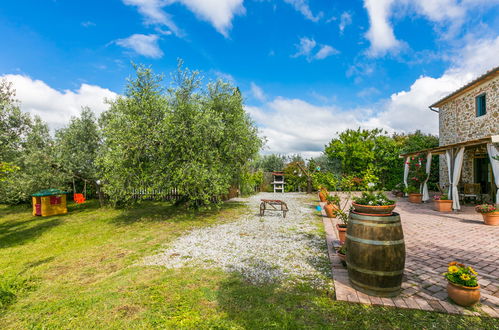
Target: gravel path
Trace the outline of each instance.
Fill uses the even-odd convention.
[[[233,222],[195,230],[184,236],[180,237],[159,254],[145,259],[145,265],[160,265],[169,268],[178,268],[188,266],[207,268],[219,267],[228,272],[238,272],[248,281],[255,284],[268,283],[281,283],[286,284],[307,283],[315,287],[331,286],[330,271],[325,240],[319,229],[321,222],[314,211],[309,195],[298,193],[275,194],[269,193],[261,193],[246,199],[238,199],[248,203],[249,211]],[[260,199],[280,199],[286,202],[290,210],[287,214],[286,218],[282,218],[282,212],[267,212],[263,218],[258,215]]]

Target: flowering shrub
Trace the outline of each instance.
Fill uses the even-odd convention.
[[[386,197],[386,195],[381,192],[376,193],[372,192],[363,192],[361,196],[361,197],[352,198],[356,204],[374,206],[382,206],[391,205],[395,204],[395,201],[391,200]]]
[[[435,201],[442,200],[448,200],[450,199],[446,196],[448,195],[442,194],[444,195],[434,195],[433,198]]]
[[[409,165],[409,185],[418,188],[423,184],[427,177],[426,170],[425,171],[426,163],[426,155],[422,154],[418,154],[418,155],[411,157],[408,162],[405,163]]]
[[[455,284],[464,286],[469,287],[474,287],[478,286],[477,277],[477,272],[470,266],[466,266],[463,264],[458,263],[454,261],[448,264],[448,271],[442,275],[450,282]]]
[[[481,213],[491,213],[496,211],[496,207],[494,205],[488,204],[480,204],[482,205],[477,205],[475,208],[476,212]]]

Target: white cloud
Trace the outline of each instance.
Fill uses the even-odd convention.
[[[470,12],[475,11],[477,15],[481,15],[479,10],[489,6],[497,6],[497,1],[475,0],[369,0],[364,0],[364,6],[366,9],[369,17],[370,27],[365,36],[371,43],[368,54],[375,57],[384,55],[391,52],[395,53],[401,49],[405,44],[404,42],[396,39],[391,22],[392,15],[401,18],[405,16],[420,16],[425,18],[433,24],[437,33],[441,38],[448,39],[456,35],[468,16],[474,15]]]
[[[380,127],[379,123],[362,119],[371,111],[367,109],[357,109],[346,112],[334,106],[317,106],[303,100],[278,97],[260,107],[247,106],[246,110],[259,125],[261,134],[267,138],[267,150],[276,153],[299,153],[310,156],[315,156],[320,154],[324,147],[337,133],[349,128],[356,128],[360,126],[368,128]]]
[[[300,43],[295,46],[298,48],[298,52],[293,55],[292,56],[292,57],[296,57],[303,56],[309,57],[312,51],[315,47],[317,44],[315,40],[314,39],[310,39],[306,37],[302,37],[301,39],[300,37]]]
[[[21,103],[21,109],[26,112],[40,116],[53,129],[60,128],[67,124],[72,116],[76,116],[80,113],[81,107],[88,106],[98,115],[109,108],[104,99],[113,99],[118,95],[108,89],[94,85],[82,84],[76,91],[69,90],[59,91],[51,87],[41,80],[36,80],[24,75],[14,75],[11,74],[0,77],[12,82],[16,92],[16,97]]]
[[[160,0],[123,0],[124,4],[129,5],[136,6],[140,14],[144,16],[147,24],[154,24],[165,25],[177,35],[182,36],[183,34],[173,21],[172,17],[162,9],[174,3],[180,3],[186,7],[200,19],[211,23],[216,30],[226,37],[228,37],[228,32],[232,27],[232,21],[235,15],[245,15],[245,9],[242,2],[245,0],[168,0],[164,1]]]
[[[364,0],[364,6],[367,10],[369,17],[370,27],[366,35],[367,39],[370,41],[371,45],[369,52],[370,56],[379,56],[384,54],[389,51],[397,51],[401,46],[401,42],[397,40],[394,34],[393,29],[388,19],[391,13],[391,8],[395,1],[396,0]]]
[[[280,153],[300,153],[311,156],[320,154],[324,147],[337,133],[349,128],[373,128],[378,127],[391,132],[412,132],[418,129],[428,133],[438,134],[438,114],[429,110],[428,106],[461,87],[468,82],[492,68],[499,65],[499,37],[488,39],[478,39],[468,36],[468,44],[458,50],[452,58],[452,65],[439,77],[422,76],[415,80],[407,90],[400,91],[393,93],[389,99],[376,101],[376,106],[359,109],[344,109],[333,105],[317,106],[303,100],[278,97],[260,107],[247,106],[246,109],[258,124],[262,135],[267,137],[268,141],[267,146],[269,152]],[[376,88],[370,87],[362,93],[377,93]]]
[[[210,70],[210,72],[218,78],[230,83],[235,84],[235,79],[231,74],[223,72],[216,70]]]
[[[318,59],[319,60],[324,59],[332,55],[338,54],[339,52],[339,51],[331,46],[327,45],[323,45],[315,55],[314,54],[314,59]]]
[[[347,12],[343,12],[340,18],[339,29],[342,34],[344,30],[348,25],[350,25],[352,22],[352,15]]]
[[[363,98],[371,97],[380,93],[380,92],[377,88],[373,87],[368,87],[363,89],[356,94],[358,97]]]
[[[171,16],[163,11],[162,8],[165,4],[163,0],[122,0],[125,5],[133,6],[137,7],[139,12],[144,18],[146,24],[150,24],[165,25],[178,36],[182,35],[181,31],[176,25],[173,21]]]
[[[228,37],[228,32],[232,27],[232,20],[235,15],[244,15],[246,11],[243,5],[243,0],[175,0],[175,2],[181,3],[194,13],[201,19],[210,22],[215,28],[219,32],[226,37]]]
[[[120,46],[131,49],[138,54],[148,57],[153,58],[161,58],[164,54],[160,48],[158,44],[159,36],[154,34],[150,35],[138,34],[134,34],[130,36],[131,37],[116,40],[115,43]]]
[[[308,3],[308,0],[285,0],[283,1],[291,5],[308,19],[314,22],[318,21],[322,18],[323,14],[322,12],[316,15],[313,14]]]
[[[318,51],[314,55],[313,52],[317,47],[317,42],[313,39],[305,37],[302,37],[299,44],[295,45],[298,50],[298,52],[290,56],[294,58],[304,56],[309,62],[313,60],[321,60],[326,58],[332,55],[340,53],[339,51],[329,45],[321,45]]]
[[[453,63],[451,67],[445,71],[443,75],[437,78],[422,76],[415,81],[410,87],[408,91],[403,91],[393,94],[387,104],[385,111],[379,115],[379,119],[395,129],[407,131],[413,130],[419,127],[425,131],[433,133],[438,133],[438,115],[428,110],[428,106],[461,87],[468,82],[492,68],[499,65],[499,59],[496,54],[499,54],[499,36],[494,39],[485,39],[473,40],[455,54],[452,60]]]
[[[250,85],[252,96],[253,94],[254,98],[262,102],[263,102],[266,100],[266,96],[264,92],[261,87],[260,87],[256,84],[253,82],[252,81]]]
[[[90,21],[86,21],[81,23],[82,26],[87,28],[90,27],[96,26],[96,24],[94,22]]]

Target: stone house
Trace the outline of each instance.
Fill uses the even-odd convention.
[[[496,67],[428,107],[439,114],[439,147],[422,151],[433,155],[440,154],[440,182],[441,186],[451,190],[450,195],[462,197],[465,186],[472,186],[484,199],[499,202],[499,198],[497,190],[499,185],[499,161],[492,157],[498,156],[499,140],[499,67]],[[458,201],[455,208],[460,209]],[[407,157],[412,155],[407,154],[402,156]]]

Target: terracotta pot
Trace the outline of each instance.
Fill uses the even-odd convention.
[[[436,211],[443,212],[451,212],[452,210],[452,200],[434,200],[434,208]]]
[[[351,203],[357,213],[361,213],[367,215],[391,215],[393,210],[396,206],[395,204],[383,206],[377,206],[363,205],[355,203]]]
[[[327,217],[332,218],[336,218],[334,211],[335,211],[339,208],[337,206],[330,203],[327,203],[324,207]]]
[[[422,203],[422,194],[414,193],[410,193],[408,198],[409,202],[414,203]]]
[[[346,265],[346,254],[343,254],[338,251],[336,253],[341,261],[341,262],[345,267]]]
[[[447,291],[449,298],[453,300],[457,304],[461,306],[466,307],[471,306],[477,303],[480,299],[480,286],[474,287],[469,287],[463,286],[448,282],[447,287]]]
[[[344,244],[346,239],[346,233],[347,229],[346,225],[341,225],[340,227],[340,224],[336,224],[336,226],[338,233],[339,240],[341,244]],[[344,226],[346,227],[341,227]]]
[[[326,202],[326,200],[327,192],[321,190],[321,192],[320,190],[318,194],[319,196],[320,202]]]
[[[499,226],[499,212],[495,211],[497,212],[486,213],[482,213],[482,215],[485,225],[498,226]]]

